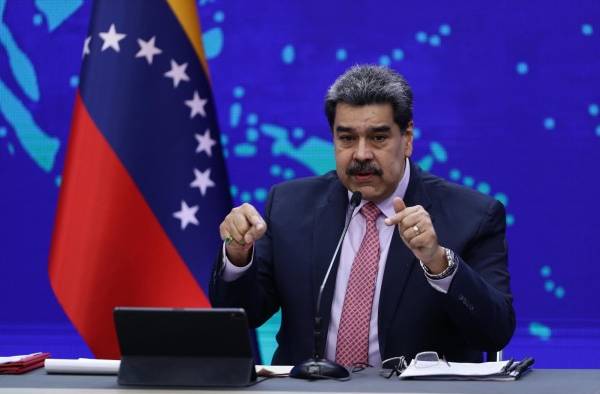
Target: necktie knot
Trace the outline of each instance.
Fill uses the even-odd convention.
[[[380,209],[372,202],[368,202],[362,207],[360,212],[364,216],[368,223],[369,222],[374,222],[378,218],[381,213]]]

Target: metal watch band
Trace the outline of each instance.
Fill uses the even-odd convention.
[[[425,274],[428,278],[436,280],[443,279],[453,274],[457,266],[454,252],[447,248],[443,248],[445,253],[446,261],[447,259],[448,266],[445,270],[438,274],[432,274],[430,270],[420,261],[421,266],[424,270]]]

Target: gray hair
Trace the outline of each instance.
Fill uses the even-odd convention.
[[[412,119],[412,101],[413,97],[412,90],[403,76],[392,70],[390,68],[372,65],[357,65],[352,67],[339,77],[328,90],[325,100],[325,113],[331,128],[333,129],[337,103],[343,103],[355,106],[360,106],[372,104],[383,104],[388,103],[392,105],[395,121],[404,133]]]

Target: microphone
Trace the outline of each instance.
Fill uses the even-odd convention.
[[[322,348],[322,318],[320,314],[321,298],[336,259],[348,229],[354,211],[360,203],[362,199],[362,194],[357,191],[352,194],[346,215],[344,227],[331,260],[324,278],[320,286],[317,300],[314,327],[314,346],[313,357],[293,367],[290,373],[290,377],[294,378],[311,380],[318,379],[346,379],[350,377],[348,370],[343,366],[322,357],[319,350]]]

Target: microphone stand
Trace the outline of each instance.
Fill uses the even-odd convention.
[[[327,282],[347,231],[354,211],[362,199],[362,194],[359,192],[354,192],[351,198],[349,207],[346,216],[344,228],[330,262],[325,276],[320,286],[317,300],[314,329],[314,346],[313,357],[293,367],[290,373],[290,377],[294,378],[311,380],[320,379],[348,379],[350,375],[349,371],[342,365],[326,359],[320,354],[320,349],[324,348],[322,342],[322,318],[320,314],[321,299]]]

